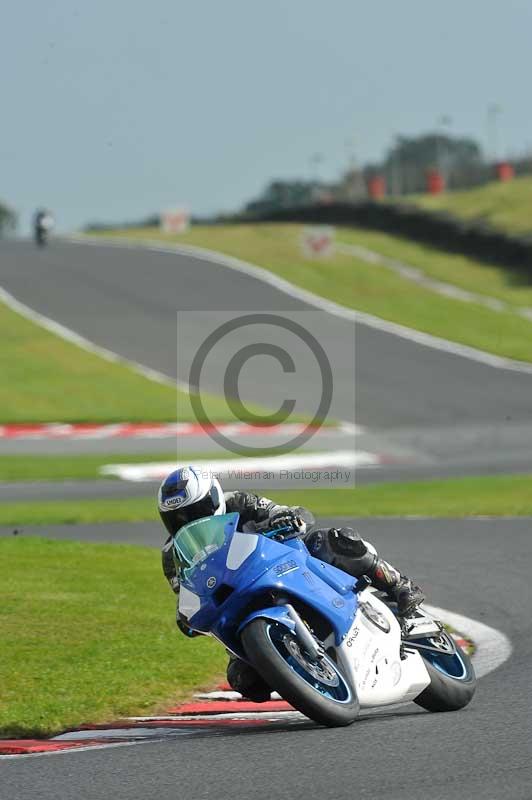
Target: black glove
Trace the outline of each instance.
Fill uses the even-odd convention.
[[[306,532],[306,524],[299,515],[292,511],[284,511],[283,511],[273,515],[269,521],[273,529],[282,528],[289,528],[296,533],[303,534]]]

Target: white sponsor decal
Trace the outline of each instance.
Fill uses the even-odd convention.
[[[166,507],[173,507],[181,505],[185,500],[187,498],[183,497],[175,497],[173,498],[169,498],[163,502]]]

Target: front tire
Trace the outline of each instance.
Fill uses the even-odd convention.
[[[439,656],[433,653],[427,655],[420,651],[431,680],[429,686],[413,701],[430,712],[440,712],[455,711],[467,706],[473,697],[476,689],[476,678],[473,666],[469,657],[459,646],[454,644],[454,653],[450,655],[443,653]]]
[[[345,677],[340,667],[327,656],[320,663],[311,661],[301,650],[295,636],[283,625],[264,618],[256,618],[243,630],[241,638],[247,658],[262,678],[286,700],[304,715],[320,724],[331,727],[350,725],[354,721],[359,711],[359,705],[355,690]]]

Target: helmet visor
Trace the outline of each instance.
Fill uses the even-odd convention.
[[[171,516],[172,526],[175,530],[192,521],[205,517],[212,516],[216,510],[211,495],[209,494],[205,497],[189,506],[173,510],[168,512]]]

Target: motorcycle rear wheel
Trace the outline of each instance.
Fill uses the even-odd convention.
[[[432,654],[428,657],[422,653],[424,664],[429,674],[431,681],[429,685],[413,702],[431,712],[440,712],[455,711],[467,706],[473,697],[476,689],[476,678],[473,666],[469,657],[459,646],[455,644],[455,653],[452,657],[443,653],[440,658]]]
[[[241,638],[248,660],[265,681],[296,709],[317,723],[330,727],[345,726],[353,723],[359,711],[359,704],[355,689],[350,684],[337,664],[327,656],[320,662],[311,660],[300,648],[295,636],[281,624],[262,618],[256,618],[243,630]]]

